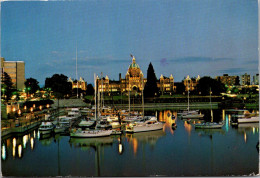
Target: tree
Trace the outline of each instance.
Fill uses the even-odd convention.
[[[144,88],[144,96],[147,97],[154,97],[156,94],[158,97],[159,91],[159,90],[157,86],[157,80],[154,70],[152,63],[150,63],[148,67],[147,74],[147,81]]]
[[[87,86],[86,95],[94,95],[94,88],[92,84],[88,84]]]
[[[39,84],[39,83],[36,79],[32,78],[28,78],[27,80],[26,78],[25,84],[24,82],[27,92],[30,94],[35,94],[36,92],[36,91],[40,89]]]
[[[2,98],[6,99],[6,101],[10,100],[12,95],[13,89],[13,84],[10,76],[5,72],[4,72],[2,76],[1,92],[1,96],[5,96]]]
[[[46,78],[45,83],[45,88],[51,88],[51,89],[54,93],[55,97],[59,98],[63,98],[67,95],[69,94],[70,95],[72,91],[72,85],[68,80],[67,81],[68,77],[62,74],[55,74],[50,78]]]
[[[175,83],[176,87],[176,93],[179,94],[183,94],[185,91],[185,86],[183,82],[183,81],[179,83]]]
[[[210,93],[210,89],[211,87],[212,94],[217,95],[221,95],[219,94],[226,91],[225,86],[224,84],[219,81],[215,80],[217,79],[212,79],[211,77],[205,76],[206,77],[202,77],[199,81],[197,87],[198,91],[201,92],[201,95],[209,95]]]

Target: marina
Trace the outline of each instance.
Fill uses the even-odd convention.
[[[20,136],[13,134],[2,140],[2,173],[6,176],[195,176],[199,175],[204,176],[208,176],[253,175],[258,173],[258,148],[256,147],[259,136],[259,125],[255,123],[240,124],[237,126],[231,126],[231,114],[222,110],[213,110],[214,122],[224,122],[223,128],[213,129],[195,129],[195,124],[205,122],[210,120],[210,116],[206,110],[201,110],[205,115],[204,120],[198,119],[192,119],[189,123],[184,119],[180,119],[177,115],[178,111],[170,110],[158,111],[158,121],[165,123],[163,129],[154,131],[135,133],[129,133],[123,132],[118,135],[113,135],[96,138],[80,138],[72,137],[68,134],[53,134],[55,133],[41,135],[38,128],[30,132]],[[155,115],[156,111],[144,111],[148,115]],[[176,121],[178,127],[174,130],[171,124]],[[177,116],[174,120],[172,116]]]

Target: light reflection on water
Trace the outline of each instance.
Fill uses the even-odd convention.
[[[255,172],[258,167],[256,144],[258,140],[259,128],[259,124],[244,124],[234,128],[230,124],[230,120],[231,116],[224,111],[220,112],[218,117],[215,113],[214,118],[225,122],[225,126],[221,129],[204,129],[196,130],[193,124],[205,121],[195,119],[188,123],[187,120],[182,120],[176,116],[178,112],[167,110],[158,112],[159,121],[165,122],[163,130],[149,132],[129,134],[101,138],[87,139],[75,139],[68,136],[52,135],[47,135],[43,138],[41,138],[37,129],[28,134],[21,136],[14,136],[2,141],[2,165],[3,175],[18,176],[18,175],[35,176],[55,176],[60,175],[64,176],[68,175],[81,176],[146,176],[153,175],[153,170],[157,171],[159,175],[175,176],[218,175],[243,175],[249,172]],[[47,171],[44,167],[40,169],[36,167],[44,163],[49,165],[52,169]],[[16,159],[20,159],[19,167],[24,167],[24,169],[16,169]],[[174,131],[171,126],[175,121],[178,127]],[[251,166],[245,167],[241,167],[238,161]],[[161,165],[174,165],[174,168],[169,169]],[[25,161],[25,157],[30,157],[31,162]],[[32,151],[38,156],[32,157]],[[188,171],[185,167],[185,164],[190,167]],[[172,120],[172,114],[176,119]],[[30,146],[26,146],[29,141]],[[230,163],[235,160],[236,163]],[[208,157],[209,153],[212,156]]]

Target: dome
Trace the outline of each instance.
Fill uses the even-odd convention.
[[[138,64],[134,63],[133,63],[128,67],[131,68],[140,68]]]

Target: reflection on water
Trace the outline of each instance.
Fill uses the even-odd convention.
[[[22,146],[21,143],[18,147],[18,155],[20,159],[22,156]]]
[[[10,176],[22,176],[66,176],[70,175],[77,176],[145,176],[154,175],[157,170],[156,175],[177,176],[193,176],[200,175],[204,176],[213,175],[243,175],[258,171],[258,153],[255,148],[258,140],[259,128],[259,123],[239,124],[236,128],[230,125],[231,114],[222,110],[215,114],[213,109],[214,121],[223,121],[226,125],[221,129],[194,129],[194,124],[207,121],[197,119],[187,120],[182,120],[176,116],[178,112],[167,110],[158,112],[159,121],[165,122],[164,129],[156,131],[130,134],[124,133],[123,135],[88,139],[82,138],[69,138],[69,136],[49,135],[40,136],[37,129],[29,133],[22,136],[15,135],[3,140],[1,144],[2,164],[3,175]],[[171,126],[175,121],[178,126],[174,132]],[[161,165],[173,165],[171,168]],[[46,167],[40,167],[45,164],[50,166]],[[172,119],[172,115],[175,115],[175,120]],[[189,140],[185,139],[188,134]]]
[[[2,150],[1,154],[2,152],[1,156],[2,154],[2,159],[5,160],[6,158],[6,147],[4,143],[2,146],[1,152]]]
[[[170,131],[170,132],[173,136],[174,132],[174,130],[172,128],[172,124],[176,122],[177,118],[177,113],[176,111],[164,110],[165,111],[161,111],[159,112],[159,116],[158,120],[161,122],[165,122],[165,124],[163,128],[163,131]],[[172,119],[173,117],[174,115],[176,119]]]
[[[166,135],[164,131],[162,130],[155,130],[157,131],[146,132],[142,132],[138,133],[128,134],[128,133],[125,135],[128,141],[133,147],[134,155],[136,155],[138,147],[138,144],[147,144],[151,146],[155,146],[159,138],[164,137]]]
[[[30,139],[31,150],[33,150],[34,146],[34,140],[32,136]]]

